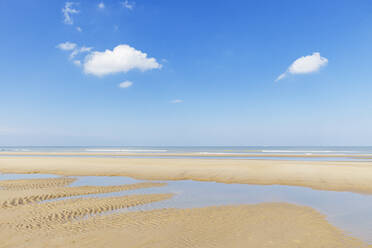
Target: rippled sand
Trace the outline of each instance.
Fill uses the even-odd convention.
[[[169,199],[174,195],[169,193],[132,195],[113,197],[99,197],[68,199],[63,199],[50,202],[42,201],[46,199],[57,199],[61,197],[132,190],[151,187],[159,187],[166,184],[152,182],[113,186],[90,186],[68,187],[74,178],[60,178],[0,181],[1,186],[0,193],[0,247],[115,247],[150,247],[154,248],[179,247],[320,247],[336,248],[367,247],[363,242],[345,235],[342,231],[328,223],[323,215],[311,208],[307,207],[284,203],[267,203],[252,205],[225,206],[188,209],[165,209],[131,212],[114,212],[117,210]]]
[[[73,196],[84,195],[97,194],[130,190],[153,187],[164,186],[164,183],[138,183],[136,184],[127,185],[109,186],[91,186],[69,187],[56,187],[52,183],[52,188],[46,189],[38,189],[12,190],[6,189],[1,191],[0,198],[0,208],[8,208],[31,203],[60,198]],[[32,184],[35,184],[34,179],[29,180],[22,180],[24,182],[28,181]],[[56,179],[50,179],[52,181]]]

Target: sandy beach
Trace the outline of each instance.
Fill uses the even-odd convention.
[[[372,194],[372,162],[345,162],[323,161],[297,161],[275,160],[243,160],[221,159],[172,159],[150,158],[107,158],[85,157],[21,157],[1,156],[0,161],[0,173],[36,173],[53,174],[69,176],[126,176],[139,179],[156,180],[187,180],[212,181],[226,183],[236,183],[266,185],[285,185],[309,187],[314,189],[338,191],[344,191]]]
[[[132,190],[147,187],[161,187],[165,184],[153,182],[135,184],[111,186],[79,187],[69,186],[75,178],[56,178],[12,180],[1,181],[0,214],[0,247],[9,248],[14,247],[123,247],[123,243],[127,247],[273,247],[325,247],[334,248],[371,247],[361,241],[346,235],[343,231],[328,223],[324,215],[309,207],[285,203],[269,203],[184,209],[161,209],[146,211],[124,212],[114,212],[117,210],[164,200],[171,198],[173,194],[169,193],[159,194],[134,194],[125,196],[109,197],[92,197],[72,199],[64,199],[56,201],[42,201],[64,196],[79,195],[86,195],[98,192],[108,192]],[[41,195],[48,195],[56,197],[45,198]],[[111,214],[100,215],[111,210]]]

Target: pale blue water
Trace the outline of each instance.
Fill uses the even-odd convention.
[[[112,152],[143,153],[188,153],[211,154],[270,154],[341,154],[372,154],[372,146],[365,146],[361,147],[351,146],[339,147],[341,146],[183,146],[185,147],[177,146],[100,146],[44,146],[46,147],[38,146],[0,146],[0,151],[31,152]]]
[[[141,189],[104,194],[90,195],[81,197],[104,197],[134,194],[157,193],[175,193],[174,197],[168,200],[123,210],[121,211],[130,211],[147,210],[159,208],[186,208],[238,204],[252,204],[264,202],[286,202],[313,207],[322,213],[326,215],[329,221],[343,230],[347,233],[360,238],[372,245],[372,196],[347,192],[322,191],[302,187],[271,185],[273,186],[266,186],[239,184],[228,184],[209,182],[183,181],[167,181],[168,185],[164,187],[145,189]],[[124,177],[98,177],[86,176],[80,178],[69,186],[94,185],[114,185],[135,183],[142,181]],[[53,175],[30,175],[0,174],[0,180],[27,178],[56,177]]]
[[[65,147],[61,146],[55,147],[42,147],[30,146],[8,147],[0,147],[0,157],[2,152],[57,152],[92,153],[107,153],[108,155],[114,153],[118,154],[133,153],[137,153],[139,157],[143,153],[156,153],[160,154],[175,153],[190,153],[196,155],[188,158],[223,159],[274,159],[297,160],[321,161],[325,160],[330,161],[355,161],[357,160],[351,157],[347,158],[339,157],[317,158],[305,158],[275,157],[277,155],[361,155],[361,154],[370,156],[372,159],[372,147],[339,147],[323,146],[319,147],[311,146],[298,146],[294,147],[288,146],[237,146],[233,147],[225,146],[212,146],[214,147],[207,146],[173,147],[165,146],[156,147],[146,146],[142,147],[136,146],[106,146],[102,147],[94,146],[77,146]],[[270,155],[274,157],[241,157],[237,158],[233,156],[238,154],[261,155]],[[367,161],[371,159],[358,159],[360,161]],[[173,156],[167,156],[163,158],[176,158]],[[202,157],[206,154],[210,155],[207,157]],[[87,156],[85,155],[73,155],[76,156]],[[63,155],[54,155],[58,157]],[[19,156],[15,154],[14,156]]]

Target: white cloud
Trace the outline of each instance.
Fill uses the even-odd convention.
[[[57,45],[57,49],[58,48],[62,50],[69,51],[69,50],[73,50],[75,49],[77,45],[75,43],[67,42],[69,41],[62,43],[61,43]]]
[[[126,44],[116,46],[113,50],[108,50],[108,49],[103,52],[94,51],[87,55],[85,59],[84,65],[84,69],[85,73],[90,74],[97,76],[103,76],[109,74],[119,73],[121,72],[125,73],[131,70],[136,69],[143,71],[154,69],[160,69],[161,65],[157,62],[155,58],[148,58],[146,53],[144,53]]]
[[[80,51],[81,53],[86,52],[90,52],[92,49],[92,47],[88,47],[82,46],[80,49]]]
[[[283,73],[277,77],[276,81],[278,81],[282,79],[286,76],[286,73]]]
[[[74,60],[73,63],[77,66],[81,66],[81,61],[79,60]]]
[[[319,52],[315,52],[311,55],[303,56],[295,60],[286,71],[279,76],[277,78],[275,81],[279,81],[285,77],[289,74],[306,74],[318,71],[320,68],[326,66],[328,63],[328,59],[324,57],[321,57]]]
[[[133,82],[129,81],[125,81],[121,83],[118,85],[120,88],[128,88],[132,86],[133,84]]]
[[[77,55],[81,53],[90,52],[92,49],[92,47],[88,47],[82,46],[83,47],[74,49],[70,55],[70,59],[74,58]]]
[[[82,32],[82,28],[80,27],[76,27],[76,28],[78,32]]]
[[[65,43],[61,43],[57,45],[57,49],[58,48],[65,51],[72,51],[69,56],[70,59],[72,59],[76,56],[81,53],[90,52],[92,49],[92,47],[89,47],[83,46],[79,48],[76,43],[66,42]],[[75,61],[74,63],[76,64]]]
[[[170,102],[174,104],[181,103],[184,101],[180,99],[174,99],[176,100],[173,100]]]
[[[98,8],[103,9],[105,8],[105,6],[103,2],[102,2],[98,4]]]
[[[128,0],[124,0],[126,1],[122,2],[122,6],[125,8],[130,9],[128,10],[133,10],[135,3],[136,2],[129,2]]]
[[[63,7],[62,12],[64,16],[64,23],[67,24],[72,25],[73,23],[72,15],[75,14],[79,13],[79,10],[73,8],[73,5],[77,3],[71,2],[66,2],[64,8]]]

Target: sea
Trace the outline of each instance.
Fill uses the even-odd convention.
[[[151,154],[155,157],[160,155],[164,158],[174,158],[172,157],[182,158],[182,154],[185,154],[185,158],[226,159],[267,159],[290,160],[341,161],[370,161],[372,158],[372,146],[0,146],[0,157],[4,152],[8,157],[10,152],[14,156],[22,156],[26,152],[28,156],[35,151],[35,156],[43,156],[36,153],[53,153],[53,156],[88,156],[98,154],[98,156],[105,156],[120,155],[130,157],[141,157],[141,154]],[[68,155],[62,153],[72,153]]]

